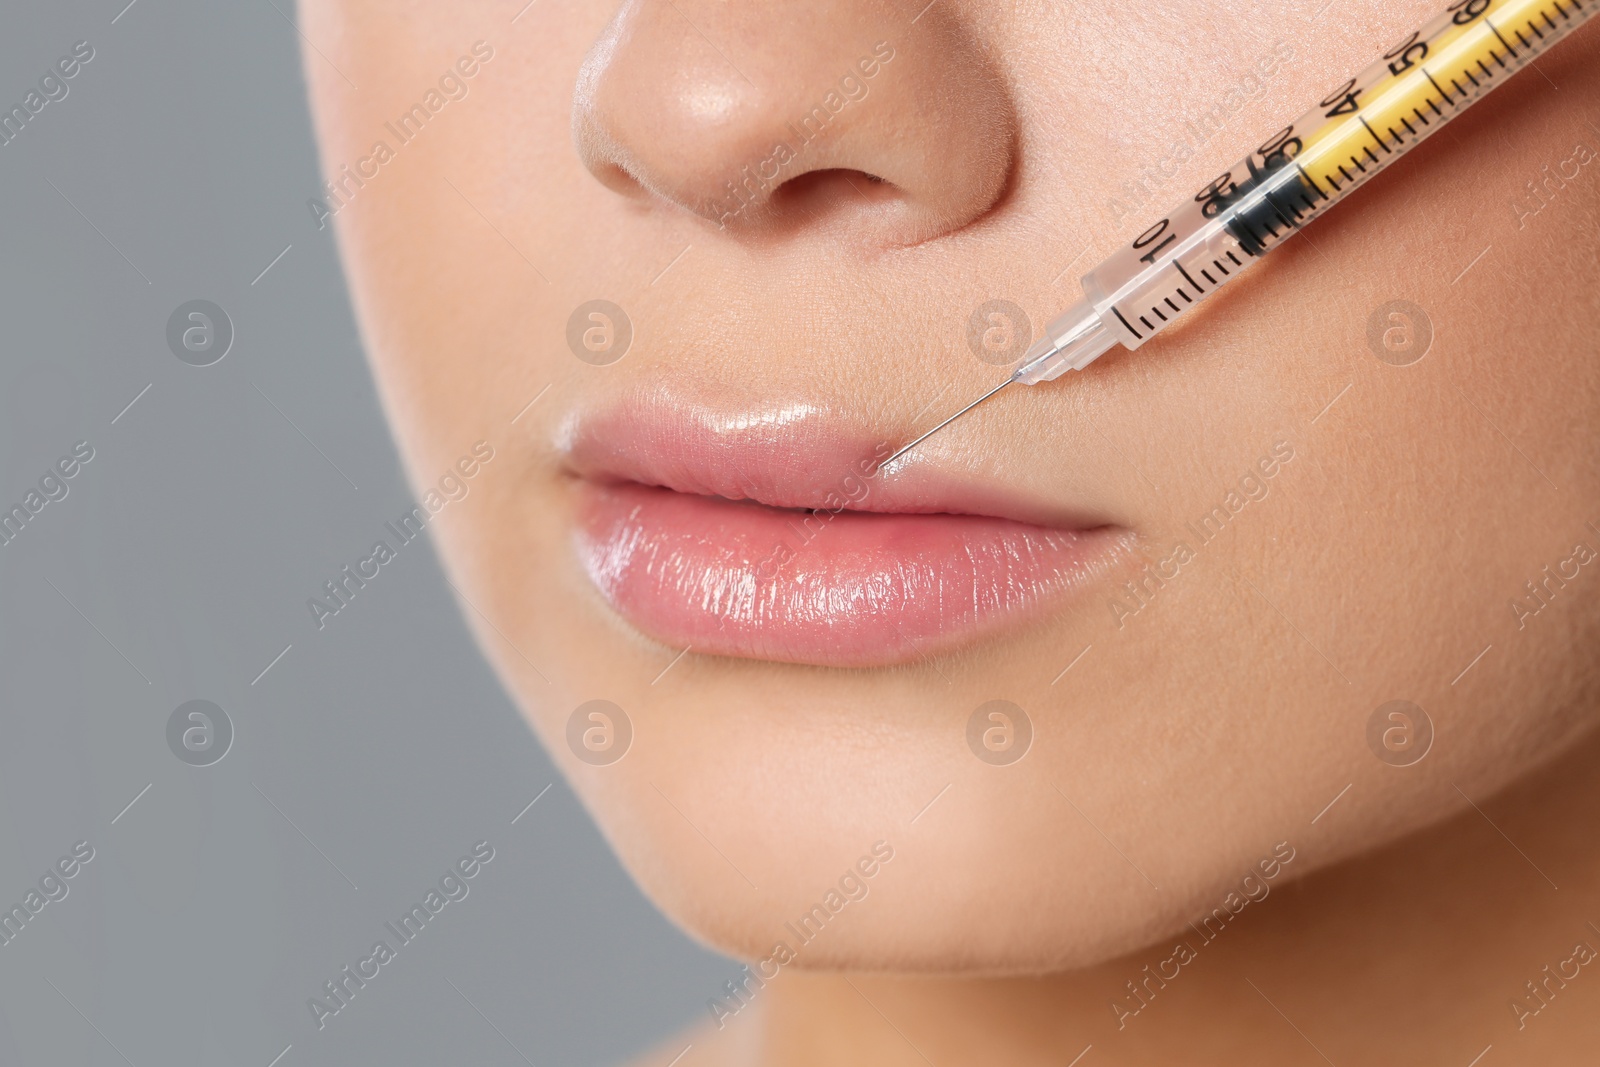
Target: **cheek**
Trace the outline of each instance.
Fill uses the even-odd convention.
[[[797,337],[824,337],[808,358],[757,363],[763,388],[812,403],[861,404],[864,421],[899,403],[908,422],[946,380],[976,387],[990,371],[960,349],[967,309],[998,292],[1016,295],[1040,324],[1074,295],[1073,273],[1112,252],[1271,132],[1282,100],[1314,100],[1371,56],[1372,18],[1333,28],[1267,79],[1256,64],[1277,36],[1262,10],[1212,6],[1216,38],[1200,50],[1173,38],[1162,17],[1069,7],[1011,26],[997,9],[969,11],[1006,53],[1031,165],[1014,193],[1024,225],[1001,216],[884,264],[831,253],[796,286],[693,222],[620,198],[585,172],[570,144],[570,109],[578,68],[610,12],[542,8],[538,63],[501,51],[471,83],[472,95],[376,178],[382,188],[336,219],[365,340],[409,470],[432,479],[480,435],[496,442],[496,462],[438,522],[446,561],[492,626],[468,616],[496,667],[635,875],[670,911],[726,949],[765,955],[774,924],[803,913],[838,876],[839,848],[870,845],[864,825],[902,826],[949,782],[951,790],[917,827],[934,827],[872,881],[858,936],[820,947],[817,963],[891,959],[930,966],[979,955],[995,966],[1085,964],[1185,921],[1251,866],[1292,817],[1297,830],[1347,782],[1359,783],[1296,870],[1349,854],[1442,813],[1450,799],[1379,761],[1365,742],[1369,716],[1388,699],[1416,700],[1454,740],[1430,754],[1429,774],[1479,773],[1506,751],[1542,752],[1564,741],[1553,714],[1572,653],[1594,638],[1593,598],[1557,605],[1559,624],[1518,637],[1505,603],[1545,564],[1564,558],[1600,491],[1592,459],[1600,384],[1585,333],[1597,317],[1593,264],[1572,232],[1596,210],[1596,178],[1517,231],[1509,199],[1570,151],[1571,130],[1554,121],[1502,124],[1516,106],[1487,100],[1452,128],[1281,251],[1200,320],[1061,388],[1029,395],[977,422],[995,449],[1032,448],[1027,487],[1053,500],[1088,500],[1137,524],[1161,558],[1182,540],[1197,553],[1122,629],[1096,604],[963,658],[953,683],[929,668],[883,677],[714,660],[639,639],[608,615],[571,559],[571,499],[552,472],[563,412],[621,381],[647,389],[689,378],[730,395],[762,356]],[[393,90],[354,95],[316,61],[308,62],[325,160],[358,159],[391,115],[375,101],[401,99],[438,77],[437,41],[470,42],[490,7],[443,5],[400,21],[333,4],[307,4],[308,37],[352,43],[331,56],[359,84]],[[962,738],[967,714],[1000,695],[1037,710],[1035,748],[1007,774],[974,759]],[[636,348],[610,368],[583,363],[566,345],[568,316],[597,294],[622,306],[636,326]],[[634,748],[611,767],[581,763],[567,744],[567,716],[597,697],[614,701],[632,717]],[[1381,361],[1369,343],[1372,313],[1398,299],[1423,310],[1432,347],[1410,366]],[[1296,451],[1215,542],[1186,532],[1280,439]],[[1068,804],[1028,792],[1040,780],[1073,781],[1073,803],[1138,860],[1157,859],[1194,891],[1156,896]],[[1059,281],[1011,273],[1042,225],[1083,261]],[[1214,134],[1190,132],[1253,69],[1262,80]],[[1082,71],[1036,41],[1073,33],[1096,62]],[[1160,781],[1185,802],[1129,805],[1130,782]],[[1419,23],[1434,5],[1404,2],[1381,11],[1383,26]],[[1600,96],[1592,73],[1546,68],[1566,89]],[[872,80],[868,105],[887,100],[898,57]],[[1186,136],[1194,157],[1160,174],[1155,164]],[[1494,123],[1508,139],[1489,164],[1478,149]],[[927,361],[868,360],[912,341]],[[1490,777],[1511,778],[1527,764],[1503,758]],[[1106,70],[1148,90],[1108,89]]]

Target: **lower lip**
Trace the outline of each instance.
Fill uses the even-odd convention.
[[[965,645],[999,628],[1036,617],[1108,568],[1123,539],[1114,529],[1057,530],[994,517],[941,514],[889,514],[787,510],[639,485],[582,483],[577,541],[580,559],[604,598],[637,629],[668,644],[710,654],[841,667],[883,666]]]

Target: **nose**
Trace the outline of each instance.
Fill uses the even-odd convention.
[[[901,9],[878,0],[834,0],[781,4],[765,0],[627,0],[591,49],[581,69],[574,98],[573,139],[587,169],[620,195],[674,205],[736,235],[839,231],[881,246],[911,245],[957,230],[990,210],[1005,193],[1014,166],[1016,115],[1005,84],[983,54],[980,40],[941,2]]]

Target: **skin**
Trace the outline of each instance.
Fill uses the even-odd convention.
[[[865,671],[687,655],[633,632],[599,597],[571,551],[575,487],[556,448],[563,420],[639,386],[688,390],[730,413],[811,403],[903,441],[944,410],[998,378],[964,343],[971,309],[996,296],[1019,303],[1036,327],[1077,299],[1076,278],[1435,12],[1431,1],[1347,2],[1318,17],[1279,5],[1200,2],[1185,18],[1056,5],[906,4],[566,3],[416,4],[306,0],[300,20],[324,170],[335,177],[480,38],[495,55],[333,220],[381,396],[414,482],[431,484],[480,438],[497,451],[471,496],[436,519],[437,544],[485,650],[635,878],[669,915],[718,949],[755,961],[877,840],[895,851],[853,903],[740,1013],[661,1048],[691,1063],[1066,1063],[1089,1043],[1098,1062],[1461,1063],[1574,1063],[1600,1033],[1600,980],[1587,967],[1521,1028],[1509,1001],[1583,940],[1600,949],[1595,709],[1600,563],[1589,565],[1533,617],[1518,619],[1509,602],[1581,541],[1600,549],[1600,366],[1593,357],[1600,306],[1600,159],[1533,214],[1525,185],[1599,139],[1600,28],[1587,26],[1177,327],[1050,386],[1007,392],[928,443],[916,460],[1115,517],[1158,560],[1279,441],[1295,454],[1220,537],[1120,627],[1110,606],[1134,561],[1038,622],[936,657]],[[708,203],[879,40],[896,54],[780,189],[719,227]],[[1284,841],[1295,857],[1182,975],[1119,1029],[1114,1001]],[[577,361],[564,343],[568,315],[597,295],[625,307],[637,331],[633,350],[608,368]],[[1005,768],[979,762],[964,744],[967,716],[996,697],[1028,709],[1036,735],[1026,759]],[[594,697],[626,708],[635,736],[625,760],[602,768],[579,763],[564,743],[568,714]],[[1434,330],[1427,356],[1405,368],[1378,361],[1366,343],[1369,315],[1393,298],[1420,305]],[[1217,103],[1282,39],[1294,52],[1186,162],[1159,161],[1189,118]],[[1375,708],[1401,698],[1427,710],[1436,739],[1421,763],[1391,767],[1365,741]],[[1136,203],[1121,183],[1144,168],[1172,172]]]

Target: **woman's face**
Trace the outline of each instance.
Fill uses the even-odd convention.
[[[1599,37],[1587,27],[1160,339],[1047,385],[1008,389],[892,465],[886,455],[1003,378],[1022,341],[1080,296],[1077,278],[1426,19],[1437,3],[1193,3],[1181,15],[1092,5],[720,0],[416,4],[307,0],[302,25],[329,192],[312,210],[336,228],[383,400],[418,489],[473,467],[465,498],[435,496],[437,544],[484,649],[632,872],[664,908],[714,945],[754,958],[787,941],[803,965],[1008,972],[1088,965],[1177,929],[1286,848],[1296,875],[1440,819],[1545,761],[1582,733],[1577,709],[1593,689],[1599,600],[1595,217],[1600,204],[1600,132],[1567,102],[1600,99]],[[788,928],[818,904],[846,920],[804,946]]]

